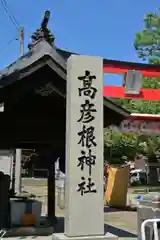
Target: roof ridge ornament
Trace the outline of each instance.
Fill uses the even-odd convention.
[[[31,38],[31,42],[28,46],[29,49],[31,50],[36,44],[37,43],[42,40],[45,40],[47,42],[53,47],[55,39],[55,37],[52,33],[51,30],[48,29],[48,25],[47,27],[50,17],[50,11],[46,10],[41,25],[41,27],[36,30],[32,35]]]

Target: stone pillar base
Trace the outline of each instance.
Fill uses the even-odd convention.
[[[85,236],[81,237],[68,237],[63,233],[56,233],[52,235],[52,240],[118,240],[118,236],[114,235],[110,233],[107,233],[103,236],[87,236],[83,237]]]

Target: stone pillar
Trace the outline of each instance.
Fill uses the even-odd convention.
[[[15,160],[16,158],[15,165],[15,192],[16,194],[20,194],[21,192],[21,166],[22,150],[20,149],[16,149]]]
[[[67,66],[67,108],[66,131],[66,163],[65,202],[65,233],[59,234],[54,234],[54,239],[85,239],[111,239],[115,236],[108,236],[104,234],[104,202],[103,179],[103,116],[103,59],[97,57],[81,56],[73,55],[68,59]]]

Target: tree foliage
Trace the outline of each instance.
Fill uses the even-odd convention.
[[[147,156],[149,162],[160,162],[160,138],[159,136],[151,135],[150,136],[146,135],[140,135],[132,133],[128,133],[114,132],[110,127],[105,131],[104,138],[105,158],[109,163],[114,164],[122,163],[127,160],[131,160],[133,161],[137,153],[140,154]]]
[[[134,43],[134,46],[137,51],[139,58],[146,60],[152,63],[159,63],[160,61],[160,37],[160,16],[156,13],[149,13],[147,14],[146,14],[143,21],[144,21],[144,28],[141,32],[137,32],[136,35]]]
[[[106,160],[110,163],[117,163],[121,162],[121,163],[125,160],[124,156],[127,156],[127,159],[133,159],[136,150],[138,150],[138,136],[132,133],[128,133],[114,132],[110,126],[105,132],[104,137],[104,143]]]
[[[139,147],[142,151],[141,152],[147,156],[150,162],[160,162],[160,137],[158,136],[153,135],[149,136],[143,135],[144,136],[139,136]]]

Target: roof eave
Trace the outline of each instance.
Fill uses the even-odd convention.
[[[36,49],[38,50],[34,52],[34,54],[27,55],[19,59],[19,60],[24,61],[22,65],[17,69],[13,67],[14,63],[10,65],[7,69],[9,69],[11,65],[12,69],[8,70],[8,74],[4,74],[0,80],[0,84],[2,87],[12,83],[14,81],[15,77],[19,79],[16,80],[18,80],[29,75],[43,66],[47,64],[48,65],[55,71],[55,67],[56,67],[58,71],[62,70],[64,80],[66,80],[66,61],[70,54],[76,54],[74,53],[66,52],[66,51],[59,49],[52,48],[47,42],[43,41],[39,43],[41,45],[36,45],[41,49]],[[111,101],[107,99],[104,96],[104,106],[114,111],[119,114],[124,118],[130,115],[130,112],[115,104]],[[67,58],[63,56],[59,52],[59,51],[67,53]]]
[[[124,118],[129,116],[131,113],[127,110],[123,108],[120,106],[119,106],[110,100],[104,97],[104,105],[109,108],[123,116]]]
[[[105,59],[105,57],[103,60],[103,64],[109,65],[120,66],[124,66],[122,65],[128,66],[126,65],[131,66],[136,68],[139,67],[142,69],[152,69],[157,70],[155,69],[160,69],[160,64],[155,64],[157,65],[153,64],[141,63],[133,62],[123,61],[117,60]],[[74,54],[76,55],[80,55],[77,53],[71,52],[58,48],[57,47],[57,52],[66,59],[68,59],[70,55]]]
[[[41,41],[34,47],[33,51],[28,52],[27,54],[23,56],[13,63],[0,72],[0,80],[5,77],[8,76],[12,75],[13,73],[18,71],[22,71],[27,68],[33,65],[33,64],[41,59],[46,56],[50,57],[54,61],[62,68],[66,70],[66,60],[55,50],[57,49],[52,47],[45,41]]]

